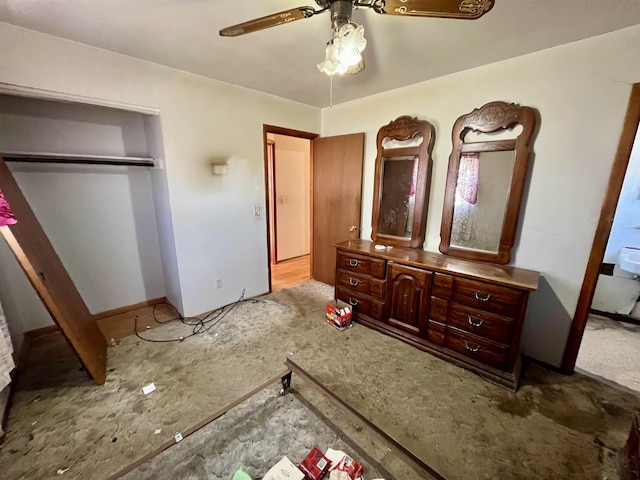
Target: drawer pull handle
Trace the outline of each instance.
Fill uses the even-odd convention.
[[[475,299],[480,301],[485,302],[489,301],[491,298],[491,294],[489,293],[478,291],[476,290],[474,293]]]
[[[472,352],[478,352],[480,349],[480,345],[468,342],[467,340],[464,340],[464,342],[466,349]]]
[[[358,280],[350,277],[348,279],[350,285],[355,286],[356,286],[360,283],[362,283]]]
[[[356,299],[352,298],[349,298],[349,304],[353,306],[357,306],[360,302]]]
[[[349,258],[349,265],[353,267],[357,267],[359,265],[359,261],[360,260],[351,258],[350,260]]]
[[[478,328],[482,326],[484,322],[483,321],[483,320],[478,317],[475,317],[471,315],[468,315],[468,321],[469,325],[473,326]]]

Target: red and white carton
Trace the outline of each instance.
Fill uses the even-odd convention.
[[[332,300],[327,303],[326,312],[326,318],[328,323],[340,330],[343,330],[351,326],[352,322],[352,310],[350,305],[340,300]]]
[[[331,463],[330,472],[344,472],[350,480],[359,480],[362,478],[363,470],[363,465],[359,462],[355,460],[346,453],[342,451],[329,448],[325,454],[326,457],[330,459]]]
[[[318,448],[314,447],[297,468],[305,474],[305,480],[321,480],[329,469],[331,465],[330,460],[324,456]]]

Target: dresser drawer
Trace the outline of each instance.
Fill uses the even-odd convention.
[[[365,295],[344,289],[339,286],[336,290],[336,298],[350,304],[354,313],[359,313],[368,316],[377,320],[382,320],[384,309],[384,303],[371,298]]]
[[[448,298],[451,296],[452,292],[454,279],[452,276],[440,273],[435,273],[432,293],[434,296]]]
[[[445,325],[441,323],[429,320],[427,330],[427,337],[428,341],[434,343],[438,345],[444,345],[445,333]]]
[[[454,278],[451,296],[450,299],[454,302],[507,317],[515,318],[519,314],[524,296],[524,293],[518,290],[477,281],[459,278]]]
[[[370,275],[377,278],[384,279],[386,274],[386,261],[384,260],[346,252],[338,250],[337,255],[337,264],[338,268],[365,275]]]
[[[371,277],[367,275],[362,275],[354,273],[353,272],[339,269],[337,272],[337,276],[336,280],[338,284],[352,291],[363,293],[381,301],[384,299],[385,287],[385,281]]]
[[[447,327],[445,337],[445,347],[490,366],[500,369],[504,369],[507,363],[509,351],[508,347],[496,344],[451,327]]]
[[[438,322],[445,323],[447,322],[448,307],[449,303],[447,300],[440,298],[434,297],[432,296],[430,301],[429,314],[429,319],[434,320]]]
[[[448,324],[471,333],[509,346],[511,342],[514,321],[512,319],[499,316],[480,310],[454,303],[452,303],[449,309]]]

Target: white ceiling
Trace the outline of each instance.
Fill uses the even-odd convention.
[[[302,5],[317,6],[312,0],[0,0],[0,21],[46,33],[312,105],[322,107],[329,105],[329,78],[317,71],[316,64],[323,59],[326,42],[331,37],[329,13],[325,13],[306,19],[234,38],[219,37],[220,28]],[[365,52],[366,70],[358,75],[334,78],[333,104],[340,103],[452,73],[635,25],[640,23],[640,0],[496,0],[494,8],[480,20],[457,20],[390,16],[378,15],[368,8],[354,11],[353,20],[364,25],[368,44]]]

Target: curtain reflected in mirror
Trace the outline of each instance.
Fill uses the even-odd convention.
[[[402,157],[384,157],[382,164],[382,196],[380,206],[378,233],[400,237],[411,237],[413,223],[418,167],[418,158],[414,156],[404,156]]]
[[[452,130],[453,147],[449,159],[441,228],[440,253],[468,259],[492,262],[503,265],[510,263],[519,223],[520,211],[528,173],[532,139],[537,126],[537,113],[533,108],[497,101],[488,103],[457,119]],[[472,134],[487,136],[493,140],[465,141]]]
[[[515,158],[515,151],[493,151],[491,152],[467,152],[461,155],[456,186],[452,227],[451,232],[451,246],[495,253],[499,251],[501,237],[510,190]]]

